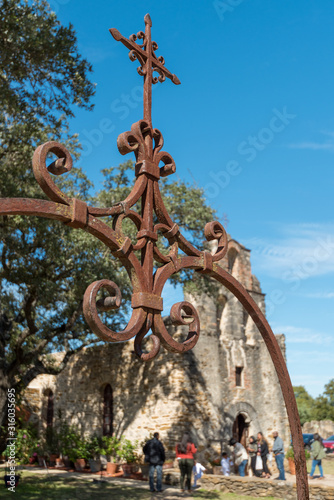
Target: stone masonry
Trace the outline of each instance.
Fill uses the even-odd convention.
[[[40,375],[28,385],[26,399],[32,412],[32,417],[39,421],[40,428],[45,427],[47,396],[51,389],[54,395],[54,422],[60,417],[78,426],[84,434],[102,433],[103,405],[103,394],[106,383],[111,385],[113,396],[113,429],[116,436],[125,435],[128,439],[141,441],[155,431],[159,431],[170,458],[174,457],[174,448],[185,430],[190,429],[199,448],[198,460],[218,457],[222,449],[229,451],[227,444],[229,438],[234,434],[243,439],[260,431],[272,442],[270,435],[276,429],[288,445],[290,433],[284,404],[276,373],[264,342],[252,320],[234,296],[222,286],[216,298],[205,296],[190,299],[197,309],[201,320],[201,333],[196,348],[183,355],[173,354],[161,349],[160,354],[150,363],[141,363],[133,353],[133,343],[106,344],[89,348],[78,354],[58,376]],[[222,265],[227,269],[245,286],[261,309],[265,308],[264,295],[256,278],[251,272],[250,251],[231,238],[228,252]],[[172,335],[179,338],[185,337],[184,327],[174,328],[166,317],[167,326]],[[276,335],[284,356],[285,356],[285,335]]]

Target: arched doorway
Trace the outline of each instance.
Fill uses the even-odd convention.
[[[234,421],[232,430],[233,438],[237,440],[239,442],[245,447],[246,447],[249,433],[249,422],[245,422],[247,421],[242,413],[238,414]]]

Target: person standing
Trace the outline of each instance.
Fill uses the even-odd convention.
[[[257,444],[256,440],[254,436],[250,436],[248,445],[247,450],[249,454],[251,461],[251,467],[253,474],[253,475],[258,477],[261,475],[257,469],[256,471],[256,464],[257,448]]]
[[[280,438],[277,431],[273,432],[274,443],[272,449],[273,454],[274,452],[275,459],[279,473],[279,477],[274,479],[286,481],[285,475],[284,464],[284,444],[282,438]]]
[[[221,471],[222,471],[224,476],[230,476],[230,471],[231,461],[228,457],[227,453],[225,452],[222,453],[221,466]],[[232,464],[233,466],[233,463]]]
[[[184,486],[186,485],[188,492],[191,492],[191,476],[194,464],[194,455],[197,450],[193,443],[189,433],[185,433],[182,438],[181,442],[176,445],[176,454],[178,461],[181,475],[180,478],[180,483],[181,491],[185,490]]]
[[[149,484],[151,492],[158,491],[158,492],[162,491],[162,466],[165,460],[165,451],[163,446],[159,438],[159,433],[155,432],[152,439],[147,442],[143,448],[143,451],[145,455],[145,461],[149,463]],[[154,480],[155,470],[157,474],[156,484],[157,488],[155,491]]]
[[[229,442],[229,445],[234,447],[234,462],[238,467],[239,475],[242,477],[246,476],[245,475],[245,469],[248,462],[248,455],[246,450],[242,444],[236,441],[236,439],[232,438],[231,438]]]
[[[264,438],[262,432],[258,432],[257,436],[258,440],[257,447],[258,445],[258,450],[257,455],[260,455],[262,459],[263,465],[263,472],[262,477],[269,478],[270,478],[271,475],[267,465],[267,455],[269,454],[269,450],[267,442]]]
[[[202,476],[204,471],[206,471],[206,469],[203,465],[198,462],[196,462],[195,460],[193,469],[194,479],[194,483],[193,487],[196,488],[197,488],[197,482]]]
[[[311,467],[310,479],[313,479],[316,466],[318,466],[320,472],[320,476],[319,479],[324,479],[322,464],[322,459],[325,458],[326,454],[323,444],[322,439],[318,433],[315,433],[313,437],[314,441],[311,446],[312,468]]]

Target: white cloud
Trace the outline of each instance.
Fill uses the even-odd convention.
[[[326,345],[330,345],[334,344],[334,333],[332,336],[321,332],[315,331],[311,329],[301,327],[297,327],[292,325],[273,325],[274,330],[275,332],[284,333],[286,336],[287,344],[301,344]]]
[[[303,149],[314,150],[325,150],[334,151],[334,132],[330,131],[321,131],[321,134],[330,137],[330,139],[327,139],[325,142],[321,141],[314,142],[312,141],[308,141],[297,143],[290,144],[287,146],[291,149],[298,149],[305,150]]]
[[[280,239],[258,238],[253,238],[242,242],[251,249],[252,267],[257,271],[265,272],[267,275],[289,281],[306,279],[310,277],[323,275],[334,271],[334,224],[292,224],[277,228],[281,235]]]
[[[334,292],[313,292],[315,293],[311,293],[303,294],[304,297],[319,299],[334,299]]]
[[[291,149],[300,149],[323,150],[327,150],[334,151],[334,144],[329,142],[325,143],[309,142],[301,142],[303,143],[290,144],[288,147]]]

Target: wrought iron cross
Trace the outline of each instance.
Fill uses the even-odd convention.
[[[100,319],[99,312],[119,308],[122,294],[116,284],[108,279],[101,279],[89,285],[84,295],[83,310],[87,322],[96,335],[105,341],[112,342],[126,341],[134,337],[135,352],[142,361],[152,360],[158,353],[161,343],[168,351],[183,353],[194,347],[198,340],[200,331],[199,317],[193,305],[186,301],[180,302],[172,306],[170,314],[173,325],[188,325],[189,333],[185,342],[178,342],[169,334],[162,319],[163,301],[161,296],[165,283],[173,274],[185,269],[191,269],[209,276],[225,286],[239,300],[255,322],[267,346],[278,376],[287,409],[293,442],[297,475],[297,490],[299,500],[308,500],[307,474],[303,443],[297,407],[288,371],[278,343],[264,315],[245,288],[221,266],[220,262],[227,252],[227,236],[222,224],[216,221],[206,224],[204,234],[208,241],[217,240],[217,250],[213,253],[198,250],[185,238],[166,210],[159,189],[159,178],[175,173],[175,164],[170,154],[162,151],[163,139],[161,132],[153,127],[151,117],[152,85],[168,77],[174,84],[180,84],[178,78],[166,69],[163,57],[156,57],[157,44],[151,40],[151,18],[145,15],[145,33],[141,31],[127,39],[115,29],[110,30],[113,37],[124,44],[130,51],[130,59],[139,61],[138,73],[144,77],[144,118],[132,125],[131,130],[120,135],[117,142],[120,153],[124,155],[133,152],[136,159],[135,169],[136,181],[130,194],[125,200],[108,208],[92,207],[78,199],[70,198],[57,187],[50,174],[60,175],[71,170],[72,158],[64,146],[54,141],[48,142],[38,147],[33,156],[33,169],[36,180],[51,201],[21,198],[0,198],[0,215],[33,215],[59,220],[74,228],[83,229],[102,241],[126,268],[132,284],[133,290],[131,305],[133,310],[128,324],[122,332],[113,332]],[[127,217],[137,226],[136,244],[124,233],[122,224]],[[169,241],[169,254],[163,254],[157,246],[159,232]],[[142,352],[142,340],[151,329],[153,346],[149,352]],[[48,153],[55,154],[59,158],[47,167],[46,162]],[[108,290],[109,297],[98,300],[98,292],[103,289]],[[112,216],[113,228],[109,227],[100,217]],[[132,207],[141,199],[141,214],[137,213]],[[154,261],[161,265],[154,273]],[[138,250],[142,256],[139,260],[136,254]],[[142,39],[142,46],[135,42]],[[155,71],[160,77],[153,77]]]
[[[156,57],[155,52],[158,48],[157,43],[151,40],[151,32],[152,22],[148,13],[144,18],[145,24],[145,33],[142,31],[132,35],[128,39],[121,35],[117,29],[113,28],[109,30],[115,40],[120,41],[130,50],[129,56],[132,61],[138,60],[141,66],[137,68],[139,75],[144,76],[144,120],[148,122],[152,127],[151,111],[152,107],[152,84],[165,81],[166,76],[176,85],[180,84],[178,77],[172,73],[164,66],[165,62],[162,56]],[[153,72],[159,72],[159,77],[153,77]],[[143,41],[142,45],[138,45],[136,42],[137,39]]]

